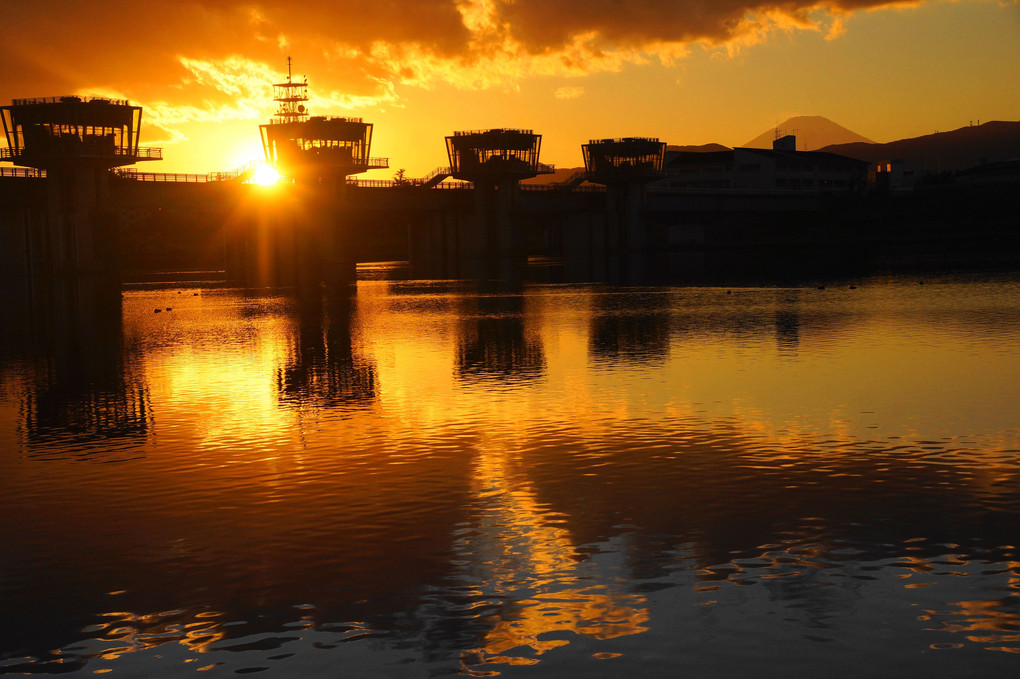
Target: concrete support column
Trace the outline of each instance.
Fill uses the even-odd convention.
[[[46,201],[46,235],[52,272],[71,274],[106,272],[116,271],[118,267],[118,243],[116,217],[108,208],[109,192],[109,172],[104,166],[77,165],[70,167],[59,167],[48,170]]]

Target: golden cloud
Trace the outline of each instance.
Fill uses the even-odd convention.
[[[555,90],[554,95],[556,99],[566,100],[579,98],[584,95],[585,91],[583,87],[573,86],[564,86],[566,87],[561,87]]]
[[[8,66],[0,97],[47,96],[73,90],[117,89],[146,106],[148,118],[172,135],[173,121],[267,118],[272,112],[268,85],[280,76],[288,55],[293,55],[300,73],[311,73],[311,109],[324,112],[398,104],[398,86],[429,88],[439,83],[467,89],[492,88],[514,91],[527,76],[577,77],[602,72],[616,72],[630,64],[674,64],[698,46],[732,54],[781,32],[814,31],[833,39],[844,30],[844,18],[858,10],[915,4],[894,0],[627,0],[446,0],[375,0],[371,3],[337,3],[330,0],[245,0],[187,0],[171,5],[108,0],[55,0],[45,3],[16,3],[5,9],[6,37],[0,45],[0,60]]]

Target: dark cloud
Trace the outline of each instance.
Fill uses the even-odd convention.
[[[309,75],[313,87],[358,96],[378,95],[390,83],[416,75],[416,82],[425,82],[433,73],[442,78],[495,57],[505,61],[532,54],[556,54],[580,35],[592,36],[589,45],[596,50],[639,49],[657,43],[681,43],[699,40],[719,42],[739,36],[745,17],[771,11],[802,18],[815,6],[846,11],[905,3],[886,0],[793,0],[773,2],[758,0],[350,0],[258,0],[246,2],[203,0],[156,3],[121,0],[49,0],[45,2],[9,2],[4,8],[4,36],[0,43],[0,98],[46,96],[91,87],[122,91],[135,100],[221,98],[225,93],[184,65],[181,58],[214,62],[234,56],[283,71],[286,56],[294,56],[296,73]],[[578,72],[597,66],[585,63],[590,51],[563,57]],[[376,43],[388,45],[384,57],[370,52]],[[431,70],[422,63],[428,60],[448,62]],[[523,44],[524,52],[506,46]]]
[[[512,26],[514,36],[533,52],[554,51],[579,34],[595,33],[604,44],[614,47],[637,47],[654,42],[688,42],[702,40],[721,42],[737,37],[744,19],[748,16],[773,11],[796,17],[802,17],[817,7],[845,11],[909,3],[898,0],[800,0],[771,2],[759,0],[513,0],[498,3],[501,18]]]
[[[204,1],[156,3],[119,0],[91,1],[51,0],[44,2],[7,3],[4,9],[4,37],[0,44],[0,62],[5,70],[0,95],[15,91],[14,96],[35,96],[82,86],[117,86],[136,89],[161,83],[178,82],[184,73],[176,57],[183,55],[195,59],[216,59],[234,55],[282,65],[288,53],[307,64],[321,63],[323,55],[339,44],[365,48],[377,40],[396,43],[416,42],[437,53],[455,53],[469,41],[454,1],[376,0],[369,2],[346,2],[269,0],[261,2]]]

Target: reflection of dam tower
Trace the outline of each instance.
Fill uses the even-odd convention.
[[[477,254],[489,256],[521,256],[526,254],[522,229],[513,229],[510,219],[511,210],[515,207],[519,181],[553,171],[539,162],[541,136],[529,130],[503,129],[457,132],[446,138],[451,174],[455,178],[473,182],[476,193],[476,212],[480,219],[478,231],[481,240],[478,244]]]
[[[3,150],[0,159],[24,166],[45,170],[47,174],[46,235],[40,239],[44,252],[38,254],[50,261],[53,271],[72,273],[109,270],[116,265],[116,223],[107,207],[109,192],[109,169],[142,161],[161,159],[161,150],[138,148],[142,109],[125,101],[69,96],[60,98],[15,99],[10,106],[0,107],[8,148]]]
[[[370,153],[373,125],[359,118],[310,116],[307,107],[307,81],[294,82],[290,70],[289,57],[287,81],[274,84],[274,100],[279,107],[269,123],[260,126],[266,162],[282,175],[303,183],[341,183],[346,176],[388,166],[387,159],[371,159]]]
[[[609,250],[619,252],[643,250],[647,247],[645,227],[641,220],[642,192],[644,184],[661,178],[666,144],[655,138],[632,138],[593,140],[582,146],[585,166],[589,181],[607,186],[607,225]]]

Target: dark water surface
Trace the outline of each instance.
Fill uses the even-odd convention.
[[[132,677],[229,676],[429,677],[445,675],[547,677],[1012,676],[1020,665],[1020,288],[1016,276],[957,278],[876,278],[826,286],[713,288],[529,285],[508,292],[459,282],[360,281],[351,299],[332,300],[211,288],[129,289],[112,301],[84,296],[49,312],[9,313],[0,336],[0,673],[62,673]]]

